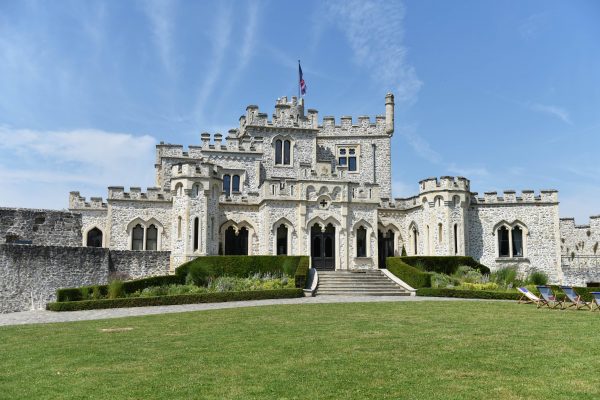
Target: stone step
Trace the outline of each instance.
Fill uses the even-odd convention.
[[[357,296],[410,296],[410,292],[398,291],[395,290],[391,291],[360,291],[350,290],[352,291],[346,290],[339,291],[327,290],[323,291],[320,290],[316,293],[319,295],[334,295]]]
[[[372,270],[359,272],[345,271],[319,271],[319,282],[317,290],[317,295],[345,295],[349,296],[353,295],[368,296],[407,296],[411,294],[392,281],[379,270]]]

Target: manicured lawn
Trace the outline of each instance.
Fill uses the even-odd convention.
[[[408,302],[392,303],[298,305],[245,308],[86,322],[0,328],[0,398],[16,399],[288,399],[595,399],[600,397],[600,312],[539,310],[533,306],[502,302]],[[102,332],[108,328],[133,328],[125,331]]]

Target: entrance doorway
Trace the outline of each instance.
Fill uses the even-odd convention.
[[[378,230],[378,268],[386,268],[386,258],[389,257],[394,256],[394,233],[391,229],[386,232],[382,232],[381,230]]]
[[[311,246],[312,266],[319,270],[335,270],[335,228],[331,223],[326,226],[324,232],[318,223],[311,227]]]
[[[237,233],[235,230],[231,225],[225,232],[225,248],[224,255],[248,255],[248,229],[242,227]]]

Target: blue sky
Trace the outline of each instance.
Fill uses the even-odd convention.
[[[79,190],[86,196],[106,196],[106,185],[154,186],[154,145],[160,141],[198,145],[200,132],[223,132],[235,127],[247,104],[255,104],[271,115],[276,97],[297,93],[297,59],[301,59],[308,90],[305,104],[328,116],[383,114],[385,92],[396,94],[396,130],[392,142],[394,192],[397,197],[416,194],[419,180],[429,176],[462,175],[472,180],[472,189],[477,192],[552,188],[560,190],[561,216],[575,216],[578,223],[587,223],[589,215],[600,214],[600,12],[599,1],[365,1],[299,2],[265,1],[0,1],[0,206],[67,208],[68,191]]]

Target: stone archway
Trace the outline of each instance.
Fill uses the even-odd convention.
[[[319,270],[335,270],[335,233],[336,228],[330,223],[323,228],[316,222],[311,228],[311,250],[312,266]]]

